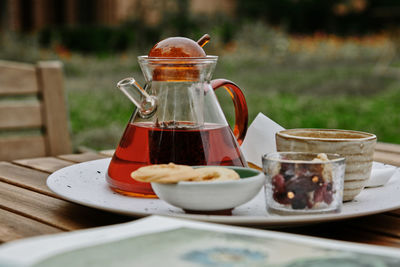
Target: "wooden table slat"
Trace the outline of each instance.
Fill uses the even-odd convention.
[[[108,157],[112,157],[115,151],[114,149],[109,149],[111,150],[103,150],[98,153],[100,154]]]
[[[395,153],[378,151],[375,151],[374,154],[374,161],[382,162],[383,163],[390,164],[396,166],[400,166],[400,155],[399,155]]]
[[[389,246],[396,247],[400,247],[400,239],[390,236],[368,231],[352,226],[352,222],[355,220],[350,220],[346,221],[330,222],[324,224],[312,225],[300,227],[284,229],[285,232],[317,237],[326,238],[344,241],[353,242],[365,243],[369,244]]]
[[[109,156],[98,154],[99,153],[87,152],[86,153],[76,154],[72,154],[60,155],[56,157],[63,160],[79,163],[94,160],[106,158]]]
[[[60,156],[17,160],[12,163],[0,161],[0,242],[7,242],[11,240],[37,235],[88,228],[130,221],[132,218],[97,210],[66,201],[56,196],[47,188],[45,181],[49,173],[73,164],[112,156],[114,150],[105,150],[98,154],[91,152],[76,154],[58,155]],[[396,247],[400,247],[400,209],[388,212],[344,221],[338,221],[285,229],[278,229],[279,231],[332,239]],[[381,162],[400,166],[400,145],[378,143],[374,159]]]
[[[391,216],[385,213],[383,214],[379,214],[371,216],[362,217],[358,219],[350,221],[348,224],[355,228],[366,230],[365,232],[371,231],[375,233],[379,233],[380,235],[384,235],[394,237],[400,239],[400,218],[395,216]]]
[[[0,203],[0,208],[4,209],[9,211],[35,220],[54,227],[64,230],[74,230],[123,222],[128,221],[127,217],[100,211],[51,197],[5,183],[0,182],[0,193],[2,200]]]
[[[321,237],[325,237],[337,240],[352,242],[356,242],[368,244],[377,245],[396,247],[400,247],[400,240],[391,236],[381,235],[373,232],[369,232],[358,228],[353,228],[341,227],[339,230],[339,228],[329,236],[320,235]],[[326,231],[328,232],[331,230],[327,227]]]
[[[18,239],[48,234],[53,234],[63,232],[63,230],[50,226],[22,216],[16,214],[2,209],[0,209],[0,216],[1,220],[0,225],[0,243],[12,241]]]
[[[49,174],[44,172],[39,171],[30,169],[13,164],[6,162],[0,162],[0,181],[15,185],[24,188],[37,192],[51,196],[59,197],[51,191],[46,184],[46,180]]]
[[[394,144],[378,142],[376,145],[375,150],[378,151],[384,152],[395,153],[400,154],[400,144]]]
[[[396,216],[400,217],[400,209],[399,209],[397,210],[396,210],[388,212],[388,214],[393,215],[391,216]]]
[[[14,160],[13,163],[23,166],[42,171],[49,173],[53,173],[59,169],[75,164],[74,163],[56,158],[54,157],[43,157],[39,158],[34,158],[26,159]]]

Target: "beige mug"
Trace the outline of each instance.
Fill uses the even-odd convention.
[[[377,138],[374,134],[364,132],[347,130],[327,129],[290,129],[281,131],[276,134],[276,145],[278,151],[310,152],[315,153],[335,153],[345,157],[346,161],[344,184],[343,201],[349,201],[353,199],[362,191],[370,177],[371,173],[373,159],[373,155]]]

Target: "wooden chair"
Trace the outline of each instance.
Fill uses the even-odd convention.
[[[71,153],[71,142],[69,137],[66,108],[64,95],[62,66],[61,62],[55,61],[48,61],[38,62],[36,65],[3,61],[0,60],[0,160],[9,160],[33,157],[48,156]]]

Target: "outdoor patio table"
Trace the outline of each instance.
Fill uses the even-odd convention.
[[[63,155],[55,157],[47,157],[15,160],[11,162],[0,162],[0,243],[29,237],[70,231],[125,222],[136,219],[132,217],[124,216],[79,205],[64,200],[52,192],[46,185],[46,178],[53,172],[59,169],[76,163],[108,157],[107,152],[91,153]],[[400,248],[400,209],[388,212],[354,219],[296,227],[274,229],[274,230],[326,238],[396,247]],[[375,160],[393,165],[400,166],[400,145],[380,143],[376,147]]]

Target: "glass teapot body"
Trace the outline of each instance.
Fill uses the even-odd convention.
[[[143,166],[154,164],[166,164],[170,163],[190,165],[224,165],[247,166],[238,144],[243,140],[247,127],[247,108],[242,91],[230,81],[224,80],[210,80],[217,60],[216,56],[209,56],[205,58],[175,59],[150,58],[141,56],[139,62],[146,79],[146,85],[144,90],[134,82],[128,83],[124,82],[121,89],[125,92],[129,90],[134,93],[126,93],[137,106],[114,154],[108,169],[107,180],[112,189],[120,193],[142,197],[156,197],[149,184],[135,181],[130,176],[131,172]],[[230,93],[234,101],[236,113],[236,119],[234,132],[230,129],[213,90],[221,86],[225,87]]]

